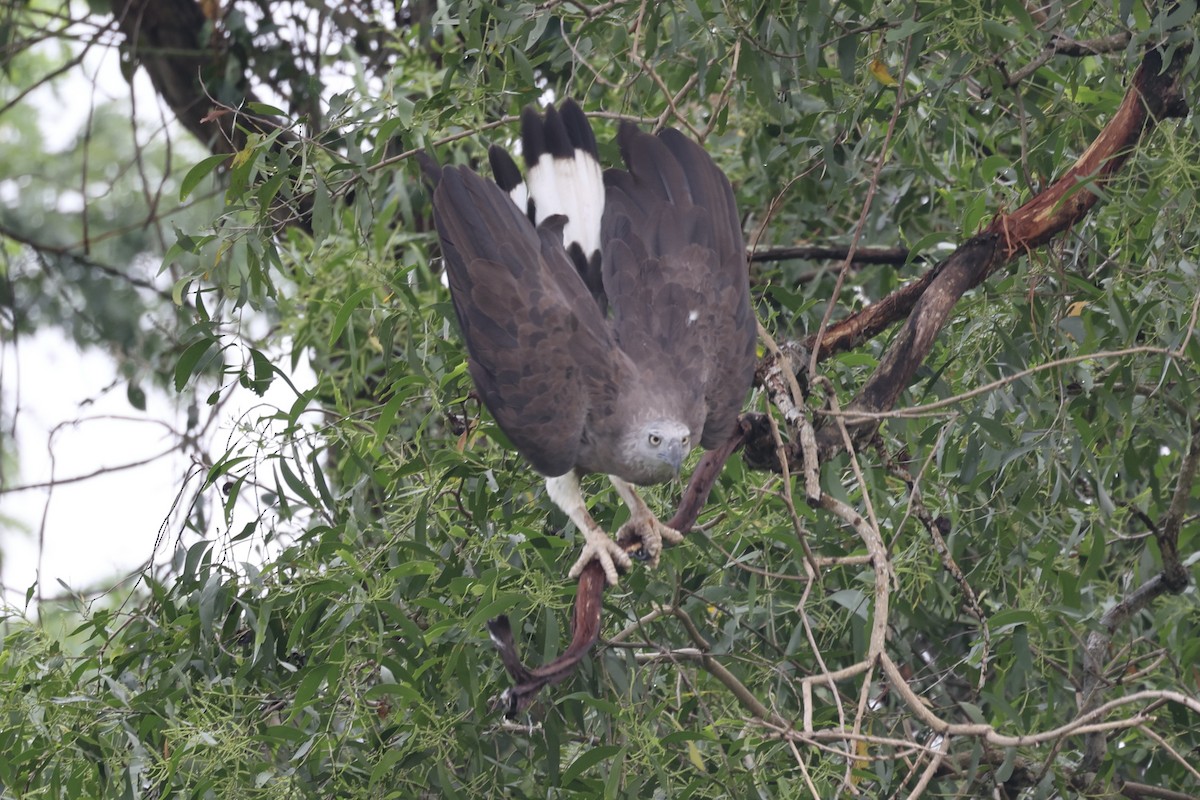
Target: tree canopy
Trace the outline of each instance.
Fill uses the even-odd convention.
[[[191,398],[197,419],[177,439],[207,470],[171,529],[204,535],[118,600],[5,612],[0,660],[0,796],[87,797],[1007,797],[1193,797],[1200,793],[1199,410],[1189,387],[1200,378],[1200,251],[1196,4],[958,2],[467,0],[338,3],[315,0],[21,0],[0,10],[0,331],[7,342],[50,325],[110,352],[135,410],[151,382]],[[516,141],[520,108],[570,96],[590,114],[605,164],[617,163],[617,122],[674,127],[701,142],[731,179],[744,222],[752,299],[761,324],[757,384],[736,438],[699,459],[691,483],[652,490],[650,504],[691,533],[652,570],[637,567],[607,592],[595,569],[565,581],[579,538],[472,394],[415,154],[486,168],[486,145]],[[156,126],[125,103],[97,103],[75,145],[61,154],[42,147],[30,97],[105,49],[117,52],[125,77],[149,76],[161,115]],[[216,439],[207,423],[237,387],[262,395],[306,361],[318,382],[250,415],[236,436]],[[599,479],[588,487],[596,519],[615,532],[628,512]],[[503,615],[512,625],[508,672],[485,626]],[[226,555],[231,542],[256,541],[264,559],[239,563]],[[71,621],[65,636],[43,624],[54,615]],[[520,703],[497,701],[515,683]]]

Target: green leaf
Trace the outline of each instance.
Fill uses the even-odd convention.
[[[624,751],[624,747],[613,745],[602,745],[585,749],[562,773],[562,787],[569,788],[585,771],[607,759],[616,756]]]
[[[411,402],[411,398],[406,394],[397,393],[387,403],[381,411],[379,417],[374,426],[374,430],[376,437],[376,444],[380,444],[389,433],[395,421],[399,411],[405,404]]]
[[[335,665],[331,663],[318,663],[309,669],[298,684],[291,704],[293,717],[306,713],[307,705],[316,698],[320,688],[335,677]]]
[[[252,348],[250,352],[254,371],[254,378],[250,383],[250,387],[260,398],[264,395],[272,383],[276,368],[264,354],[257,349]]]
[[[310,507],[314,507],[318,505],[316,496],[295,474],[288,465],[288,459],[279,457],[278,462],[279,470],[283,477],[286,484]]]
[[[1091,535],[1086,552],[1086,559],[1080,574],[1080,581],[1086,583],[1096,579],[1104,563],[1107,551],[1103,525],[1093,525]]]
[[[234,467],[240,464],[251,460],[251,456],[233,456],[229,455],[221,459],[211,467],[209,469],[206,474],[205,486],[210,486],[214,484],[217,478],[230,473]]]
[[[329,337],[329,345],[333,344],[338,340],[345,329],[354,311],[361,305],[363,301],[374,293],[375,287],[364,287],[353,293],[342,305],[336,315]]]
[[[272,105],[256,101],[250,101],[246,103],[247,109],[254,114],[287,118],[286,112]]]
[[[129,382],[126,391],[128,402],[136,409],[142,411],[146,411],[146,395],[144,390],[137,383]]]
[[[205,338],[194,342],[186,348],[175,365],[174,376],[174,382],[176,391],[182,392],[184,388],[192,377],[201,368],[201,361],[213,346],[218,342],[214,338]]]
[[[615,800],[618,796],[619,790],[623,779],[625,775],[624,764],[627,747],[622,747],[614,757],[613,762],[609,769],[608,776],[605,782],[604,797],[608,800]],[[693,742],[688,742],[688,747],[694,747]]]
[[[323,179],[315,175],[312,192],[312,205],[311,218],[314,244],[319,244],[325,240],[331,232],[332,218],[332,207],[329,189]]]
[[[1013,627],[1036,622],[1036,616],[1032,611],[1025,609],[1008,609],[996,613],[988,619],[988,627],[993,633],[1000,632]]]
[[[230,159],[230,154],[222,153],[205,158],[193,166],[184,177],[181,183],[179,201],[186,200],[198,185],[219,166]]]

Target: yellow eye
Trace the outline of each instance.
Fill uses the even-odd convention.
[[[690,435],[684,435],[681,440],[682,445],[687,448],[690,442]]]
[[[649,441],[652,446],[657,447],[661,444],[662,440],[660,435],[655,434],[649,434]]]

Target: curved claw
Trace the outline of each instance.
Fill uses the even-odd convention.
[[[657,567],[664,542],[673,545],[681,543],[684,538],[682,534],[651,516],[641,519],[631,519],[621,529],[618,535],[618,540],[625,543],[627,550],[635,553],[635,557],[647,562],[650,567]]]
[[[598,528],[585,531],[586,542],[579,557],[568,573],[568,577],[572,579],[577,578],[590,561],[594,559],[599,561],[604,571],[608,585],[615,586],[618,581],[617,564],[625,571],[633,566],[629,555],[603,531]]]

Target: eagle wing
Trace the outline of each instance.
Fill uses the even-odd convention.
[[[484,403],[515,447],[540,472],[552,477],[569,472],[576,464],[589,413],[612,414],[623,367],[616,344],[597,303],[563,247],[564,216],[551,216],[535,227],[503,189],[464,167],[444,168],[434,194],[435,217],[444,254],[453,302],[469,354],[469,369]]]
[[[627,169],[605,171],[606,201],[601,233],[604,288],[613,314],[612,324],[619,344],[641,371],[675,383],[675,390],[703,397],[704,423],[700,444],[707,449],[717,446],[730,435],[753,378],[757,329],[750,299],[742,233],[729,180],[700,146],[675,130],[667,129],[655,136],[623,124],[617,137]]]
[[[494,144],[489,150],[489,159],[496,182],[528,216],[535,226],[554,215],[562,215],[567,219],[563,229],[563,246],[604,314],[606,309],[600,263],[600,226],[604,203],[604,189],[596,139],[583,111],[572,99],[566,99],[559,110],[549,106],[542,117],[533,106],[527,106],[522,113],[522,149],[528,175],[524,177],[508,152]]]

